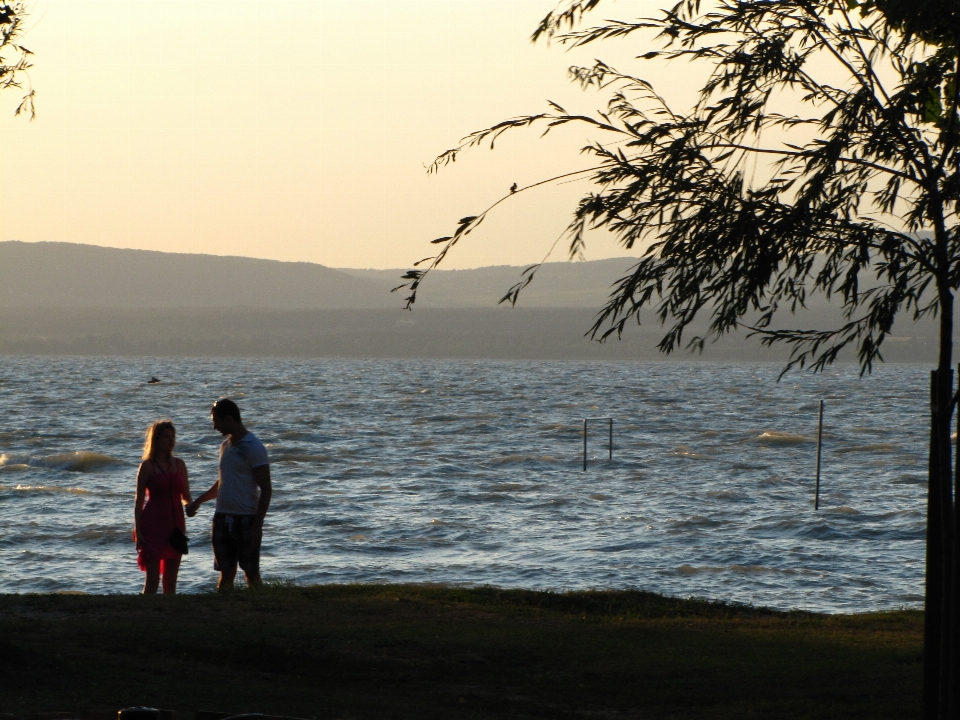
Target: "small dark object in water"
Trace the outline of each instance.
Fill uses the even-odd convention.
[[[147,384],[157,384],[161,382],[157,377],[153,376],[147,382]]]

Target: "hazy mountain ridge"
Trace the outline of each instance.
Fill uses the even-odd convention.
[[[549,262],[540,266],[532,283],[521,291],[518,306],[542,308],[553,307],[577,307],[598,309],[606,302],[615,282],[625,275],[636,262],[635,258],[625,257],[582,262]],[[432,270],[422,282],[417,296],[416,307],[446,307],[455,308],[496,306],[509,289],[522,280],[525,267],[502,265],[465,270]],[[380,281],[391,287],[400,286],[405,269],[371,270],[342,268],[342,272],[361,278]],[[407,296],[403,289],[395,294],[401,301]]]
[[[8,241],[0,243],[0,307],[89,307],[112,308],[181,307],[235,307],[242,306],[285,309],[316,308],[360,308],[387,307],[391,302],[378,283],[349,275],[318,264],[284,262],[229,256],[218,256],[121,249],[65,243],[28,243]]]
[[[0,307],[88,307],[111,308],[183,307],[252,307],[278,309],[327,309],[402,308],[404,292],[389,292],[402,283],[403,270],[335,269],[312,263],[275,261],[232,256],[220,256],[123,249],[65,243],[32,243],[0,241]],[[636,261],[628,258],[577,263],[547,263],[541,268],[535,281],[523,292],[521,302],[526,307],[600,307],[609,294],[611,285]],[[434,270],[422,284],[416,307],[494,307],[506,291],[521,278],[522,267],[497,266],[470,270]]]
[[[250,307],[293,310],[403,308],[407,290],[390,291],[400,285],[406,269],[366,269],[330,268],[319,264],[238,257],[109,248],[71,243],[0,241],[0,307],[40,308],[73,307],[106,308],[195,307],[217,308]],[[538,308],[576,307],[597,310],[607,302],[614,285],[636,265],[637,258],[626,257],[591,261],[543,263],[532,283],[522,290],[517,307]],[[502,265],[464,270],[433,270],[421,283],[415,308],[495,308],[508,289],[522,280],[524,267]],[[834,324],[838,308],[816,295],[808,303],[813,314],[827,313],[824,322]],[[819,319],[812,319],[813,325],[822,324]]]

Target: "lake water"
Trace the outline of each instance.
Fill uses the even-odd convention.
[[[275,493],[266,526],[262,566],[264,577],[301,583],[428,582],[552,589],[631,588],[788,608],[848,612],[922,605],[929,369],[920,365],[885,366],[862,380],[853,366],[836,367],[821,375],[795,373],[776,383],[779,366],[682,362],[628,363],[140,358],[0,358],[0,365],[0,592],[136,593],[142,582],[131,540],[133,493],[144,428],[156,417],[171,417],[179,428],[177,452],[187,463],[194,495],[215,481],[219,435],[209,426],[209,405],[220,395],[237,399],[247,423],[269,447]],[[193,547],[181,570],[180,592],[209,592],[216,582],[208,539],[212,502],[187,524]],[[820,512],[813,511],[818,402],[826,400]],[[582,471],[582,418],[614,417],[613,461],[608,460],[606,422],[590,425],[587,472]]]

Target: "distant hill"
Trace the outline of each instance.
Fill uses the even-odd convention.
[[[404,295],[389,291],[401,283],[404,270],[373,270],[333,269],[314,263],[286,262],[237,257],[107,248],[98,246],[50,242],[31,243],[0,241],[0,307],[40,308],[67,307],[127,308],[166,307],[255,307],[273,309],[361,309],[402,307]],[[609,293],[610,286],[636,261],[626,258],[578,263],[547,263],[541,268],[534,283],[524,290],[521,303],[524,307],[564,307],[599,308]],[[523,267],[500,266],[469,270],[436,270],[422,284],[416,307],[455,308],[494,307],[509,287],[520,279]]]
[[[382,291],[381,284],[316,264],[272,261],[247,258],[106,248],[96,246],[53,242],[29,243],[8,241],[0,243],[0,307],[53,308],[71,307],[124,308],[202,307],[219,308],[244,306],[277,309],[322,309],[387,307],[398,302]]]
[[[570,307],[599,309],[609,296],[613,284],[637,262],[634,257],[581,262],[558,262],[544,263],[537,271],[533,282],[522,291],[518,306],[534,308],[549,308]],[[522,279],[523,266],[491,266],[483,268],[466,270],[433,270],[421,284],[416,303],[416,307],[436,307],[459,308],[496,306],[507,290]],[[372,270],[342,269],[342,272],[361,278],[382,282],[387,289],[398,286],[405,270]],[[402,299],[406,296],[400,291],[394,295]]]

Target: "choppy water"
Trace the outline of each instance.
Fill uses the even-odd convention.
[[[625,363],[0,357],[0,592],[71,591],[134,593],[142,582],[130,536],[135,472],[147,423],[167,415],[178,424],[178,454],[186,459],[195,495],[214,480],[219,435],[209,426],[208,405],[222,394],[234,397],[271,453],[275,493],[267,524],[263,561],[264,577],[306,583],[368,581],[442,582],[557,589],[626,587],[783,607],[850,612],[921,604],[923,588],[927,367],[888,366],[861,380],[854,367],[837,367],[820,376],[794,374],[777,383],[778,366],[683,363]],[[206,591],[216,582],[207,538],[212,502],[188,523],[193,549],[181,568],[181,592]],[[818,399],[826,399],[821,512],[812,512]],[[592,426],[588,472],[582,472],[582,421],[583,416],[615,418],[614,459],[608,462],[605,425]]]

